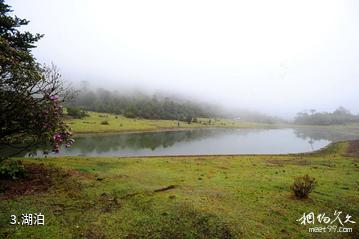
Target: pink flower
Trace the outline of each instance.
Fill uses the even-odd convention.
[[[56,141],[57,141],[61,142],[62,140],[62,138],[60,134],[58,133],[57,133],[53,136],[53,140]]]
[[[50,100],[54,100],[52,101],[58,100],[59,97],[56,95],[52,95],[54,96],[50,96]]]

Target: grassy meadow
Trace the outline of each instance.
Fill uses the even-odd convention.
[[[187,123],[182,121],[170,120],[159,120],[137,119],[133,119],[122,116],[117,116],[113,114],[89,112],[89,116],[79,119],[69,119],[67,122],[73,133],[105,133],[128,132],[158,131],[165,130],[177,130],[197,128],[213,128],[217,127],[226,128],[266,128],[273,127],[273,125],[240,121],[241,120],[221,119],[217,119],[199,118],[197,122]]]
[[[350,214],[354,220],[359,218],[359,160],[357,151],[348,150],[349,142],[340,142],[316,153],[306,154],[279,155],[207,156],[176,157],[106,158],[76,157],[46,158],[26,158],[22,159],[27,168],[37,168],[27,181],[32,183],[24,188],[21,179],[9,186],[17,189],[2,190],[0,208],[0,238],[6,238],[359,238],[358,224],[345,224],[353,229],[353,233],[308,233],[308,225],[301,225],[297,221],[305,212],[324,213],[332,217],[335,210],[341,210],[345,214]],[[295,198],[290,189],[294,177],[308,174],[318,180],[318,185],[307,199],[300,200]],[[9,224],[11,214],[31,213],[40,212],[45,215],[45,226],[25,226]],[[38,177],[47,179],[47,184],[39,183]],[[116,121],[111,118],[110,122]]]

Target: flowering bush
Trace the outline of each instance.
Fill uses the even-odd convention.
[[[49,67],[40,65],[32,55],[31,49],[35,47],[35,43],[42,38],[42,34],[33,34],[29,32],[20,32],[20,27],[28,24],[28,21],[15,16],[9,6],[0,0],[0,50],[1,48],[0,60],[0,164],[4,158],[13,156],[23,151],[27,151],[32,147],[40,142],[49,141],[52,143],[55,152],[58,152],[61,144],[69,146],[75,141],[70,139],[71,135],[68,128],[64,123],[61,103],[66,100],[71,96],[71,91],[63,86],[60,75],[56,67],[53,65]],[[11,147],[11,151],[7,150]]]
[[[3,117],[6,118],[5,127],[0,129],[0,134],[4,136],[0,140],[0,145],[9,146],[20,150],[28,150],[33,146],[39,143],[46,142],[50,142],[53,148],[53,152],[59,152],[61,146],[63,143],[66,147],[70,147],[74,142],[70,129],[64,122],[64,113],[61,103],[71,95],[71,92],[67,92],[62,86],[60,80],[60,75],[57,71],[56,66],[46,67],[41,69],[41,81],[37,84],[46,85],[52,85],[52,87],[42,88],[37,88],[36,91],[22,94],[15,94],[11,91],[2,91],[2,96],[6,96],[3,102],[13,108],[10,113],[4,112]],[[6,152],[1,152],[2,156],[13,156],[11,155],[6,155]]]
[[[60,147],[63,143],[67,149],[69,147],[76,141],[71,138],[72,134],[69,130],[68,126],[63,122],[63,109],[60,103],[59,97],[57,95],[48,96],[50,101],[47,105],[48,107],[44,111],[44,117],[43,126],[42,126],[45,130],[45,135],[52,137],[49,139],[52,144],[53,148],[53,152],[57,153],[60,151]]]

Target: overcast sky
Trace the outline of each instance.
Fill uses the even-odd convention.
[[[293,1],[287,0],[209,1],[133,0],[122,1],[66,0],[8,0],[16,15],[31,21],[27,28],[33,32],[45,33],[44,37],[33,52],[39,61],[49,63],[54,62],[61,70],[65,80],[79,82],[87,79],[92,85],[106,87],[112,89],[128,87],[185,94],[227,105],[258,110],[283,116],[292,116],[298,111],[305,109],[332,110],[339,106],[348,107],[353,113],[359,113],[359,1],[331,0],[303,0]]]

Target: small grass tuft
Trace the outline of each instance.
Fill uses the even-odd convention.
[[[307,198],[310,192],[312,192],[315,187],[317,183],[315,179],[316,178],[310,177],[307,173],[306,175],[298,177],[296,177],[292,186],[291,187],[292,190],[297,198]]]

